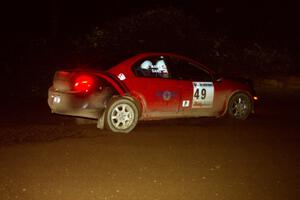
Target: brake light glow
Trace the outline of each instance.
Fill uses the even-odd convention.
[[[94,79],[90,76],[85,75],[81,75],[79,76],[75,79],[74,86],[74,90],[80,92],[86,92],[86,93],[90,91],[94,85]]]

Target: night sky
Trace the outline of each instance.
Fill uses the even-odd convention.
[[[53,34],[60,36],[71,34],[78,34],[87,32],[96,25],[100,26],[104,23],[108,23],[116,19],[143,11],[150,8],[165,7],[171,6],[185,11],[185,12],[197,17],[200,22],[203,26],[203,30],[208,31],[224,32],[235,35],[237,38],[269,40],[279,40],[285,43],[291,44],[299,40],[299,35],[298,20],[299,16],[296,5],[288,1],[187,1],[172,1],[168,0],[156,1],[124,1],[120,0],[102,1],[62,1],[56,0],[34,1],[31,0],[27,1],[11,1],[2,5],[1,17],[2,21],[2,32],[12,37],[24,34],[33,36],[38,35],[47,36]]]

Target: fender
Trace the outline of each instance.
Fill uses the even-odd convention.
[[[113,96],[111,100],[118,97],[116,96],[120,96],[121,96],[130,100],[134,102],[136,105],[139,111],[139,118],[141,117],[141,113],[142,107],[139,101],[134,97],[130,95],[130,92],[127,86],[115,76],[107,72],[101,71],[103,72],[99,72],[93,73],[96,77],[106,80],[117,92],[118,94],[119,95],[115,96]],[[100,115],[97,124],[97,128],[102,129],[104,129],[105,125],[105,109]]]
[[[125,84],[118,79],[118,78],[111,74],[103,71],[104,72],[100,72],[92,73],[96,76],[105,80],[117,91],[119,95],[123,96],[128,93],[129,93],[129,90]]]
[[[96,76],[104,79],[110,83],[118,93],[119,95],[132,101],[135,103],[139,111],[140,117],[142,112],[142,111],[146,106],[146,102],[145,104],[144,98],[141,98],[140,95],[131,92],[125,84],[112,74],[106,72],[102,72],[100,73],[95,73]]]

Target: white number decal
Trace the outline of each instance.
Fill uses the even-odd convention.
[[[213,103],[214,93],[214,87],[212,82],[193,82],[193,98],[192,107],[195,108],[212,107]]]

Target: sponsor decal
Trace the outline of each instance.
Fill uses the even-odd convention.
[[[163,100],[168,101],[172,99],[172,98],[177,96],[177,93],[176,92],[168,91],[159,91],[155,94],[157,95],[155,96],[162,97]]]
[[[163,99],[166,101],[170,100],[172,97],[172,93],[169,91],[164,91],[163,94]]]
[[[126,76],[122,73],[121,72],[118,76],[118,78],[122,81],[126,79]]]
[[[188,100],[183,100],[182,103],[182,107],[189,107],[189,105],[190,101]]]

